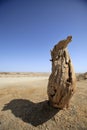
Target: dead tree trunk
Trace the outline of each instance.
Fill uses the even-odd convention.
[[[57,45],[56,44],[51,52],[52,70],[52,72],[49,78],[48,86],[47,91],[50,104],[54,107],[58,108],[62,108],[67,107],[69,106],[69,102],[71,98],[75,91],[76,85],[76,79],[71,60],[67,50],[67,46],[70,41],[71,43],[72,36],[68,36],[66,40],[64,40],[60,41]]]

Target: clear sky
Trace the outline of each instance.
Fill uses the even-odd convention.
[[[50,72],[51,70],[51,62],[49,61],[50,57],[50,49],[52,49],[55,44],[59,41],[66,38],[68,35],[72,35],[73,38],[71,43],[70,43],[68,47],[69,53],[72,59],[74,66],[76,72],[86,72],[87,70],[87,0],[0,0],[0,71],[9,72],[7,71],[14,72],[14,71],[21,72]]]

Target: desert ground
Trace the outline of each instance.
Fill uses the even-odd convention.
[[[76,92],[73,96],[70,103],[70,107],[67,109],[62,110],[51,107],[48,103],[47,90],[47,88],[49,73],[0,73],[0,130],[87,130],[87,80],[85,79],[77,80],[77,88]]]

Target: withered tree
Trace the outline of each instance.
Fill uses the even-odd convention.
[[[61,41],[57,44],[56,44],[51,52],[52,69],[52,72],[49,78],[48,86],[47,90],[49,101],[50,104],[54,107],[63,109],[64,107],[68,108],[69,106],[69,102],[75,91],[76,85],[76,78],[72,63],[67,49],[67,45],[71,42],[72,38],[72,36],[68,36],[67,39]]]

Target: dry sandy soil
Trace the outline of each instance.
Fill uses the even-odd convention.
[[[35,74],[32,73],[28,74],[22,74],[24,73],[19,74],[19,73],[12,74],[5,73],[7,74],[1,73],[0,76],[0,130],[87,130],[87,80],[85,80],[77,81],[77,90],[71,100],[70,107],[67,111],[66,109],[62,110],[56,109],[51,107],[48,103],[47,92],[47,88],[48,78],[49,74],[44,74],[46,73],[40,74],[41,73]]]

